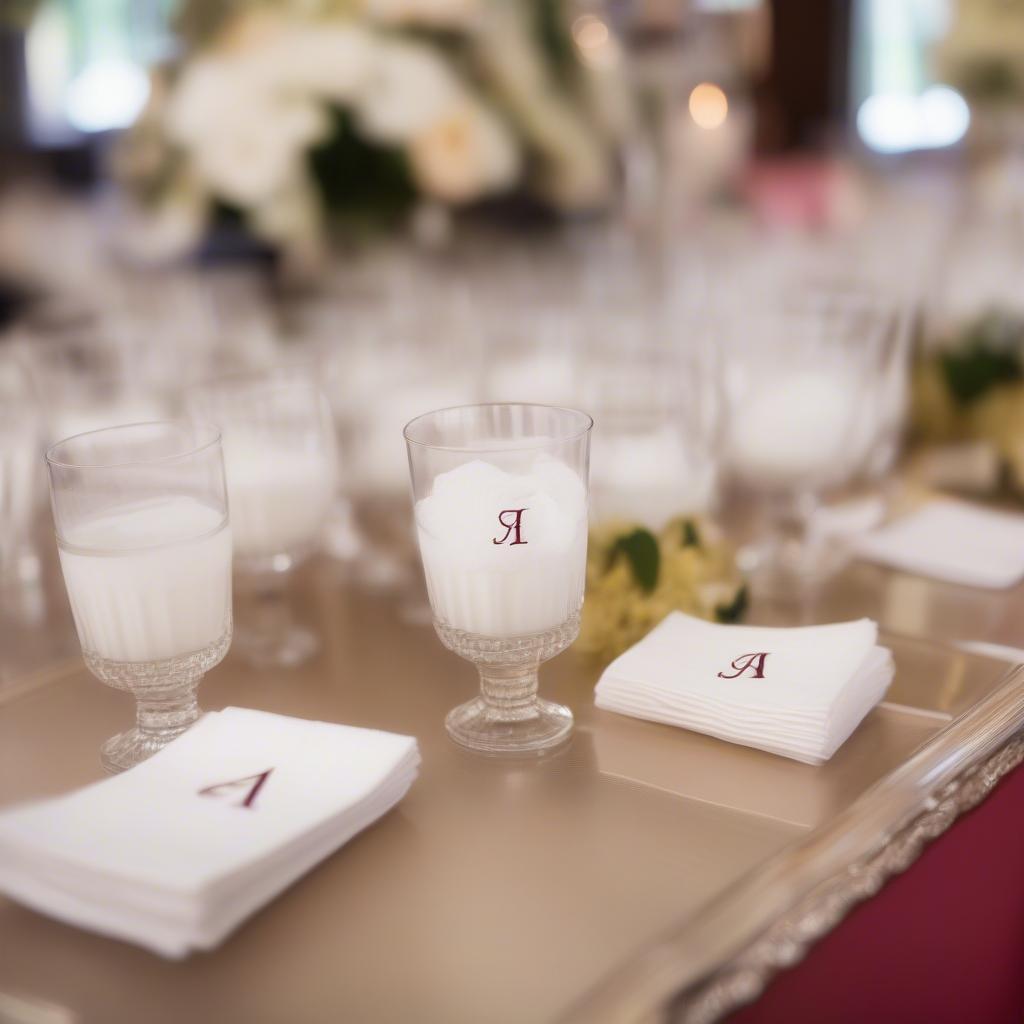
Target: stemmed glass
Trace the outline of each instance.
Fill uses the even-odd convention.
[[[712,356],[691,344],[651,344],[644,318],[636,316],[637,327],[644,335],[643,343],[602,345],[591,351],[582,381],[587,406],[595,411],[597,448],[591,466],[591,503],[594,523],[636,523],[657,531],[675,516],[709,513],[716,503],[718,486],[717,437],[721,406]]]
[[[136,695],[137,726],[110,739],[101,748],[101,762],[109,772],[119,772],[146,759],[188,728],[199,716],[195,692],[202,676],[225,656],[232,636],[231,541],[220,437],[215,429],[185,423],[161,422],[109,428],[79,435],[53,445],[46,454],[61,567],[86,665],[101,682]]]
[[[172,397],[165,382],[171,378],[166,361],[150,368],[145,365],[146,346],[125,340],[120,325],[90,322],[55,327],[33,326],[22,331],[21,342],[27,366],[37,394],[46,397],[46,425],[49,441],[107,427],[161,419],[172,415]]]
[[[400,615],[406,623],[428,624],[429,610],[417,568],[414,534],[407,497],[407,461],[400,430],[420,409],[461,405],[477,398],[477,377],[474,356],[457,331],[439,333],[446,339],[435,344],[424,336],[424,329],[407,311],[377,316],[374,323],[349,328],[341,344],[335,344],[326,359],[345,468],[345,482],[353,504],[355,525],[364,543],[355,567],[356,578],[369,589],[394,593]]]
[[[287,575],[316,549],[332,503],[336,480],[334,434],[329,409],[311,366],[296,363],[268,371],[223,378],[195,389],[186,400],[193,420],[212,423],[222,430],[225,468],[231,511],[235,562],[252,603],[249,616],[241,616],[235,645],[253,665],[292,667],[307,661],[320,647],[315,634],[295,621],[286,593]]]
[[[768,519],[768,533],[756,547],[747,551],[756,588],[776,593],[820,583],[839,568],[846,554],[836,545],[816,543],[810,527],[823,491],[846,483],[863,464],[866,447],[860,442],[859,425],[868,411],[865,397],[878,387],[880,336],[872,323],[844,308],[797,309],[781,306],[764,312],[733,314],[723,324],[723,387],[727,410],[723,441],[725,462],[734,480],[762,504]]]
[[[444,646],[476,665],[480,676],[480,695],[451,711],[445,721],[450,736],[464,747],[490,754],[536,753],[564,742],[572,730],[572,714],[567,708],[538,698],[538,665],[565,650],[578,634],[584,592],[587,533],[588,475],[591,418],[580,411],[528,404],[491,404],[439,410],[416,418],[405,427],[412,481],[416,527],[435,629]]]

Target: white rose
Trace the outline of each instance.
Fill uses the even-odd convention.
[[[329,126],[323,110],[313,102],[291,93],[271,91],[252,60],[246,57],[206,57],[193,62],[181,77],[169,102],[167,125],[169,137],[190,152],[196,173],[211,191],[227,201],[246,207],[257,205],[291,182],[303,162],[305,151],[325,134]]]
[[[193,153],[194,166],[197,174],[215,194],[225,201],[244,208],[253,207],[265,201],[292,179],[301,166],[296,152],[253,123],[242,123],[217,138],[212,138]]]
[[[452,106],[426,130],[413,139],[409,152],[413,173],[420,188],[425,192],[448,203],[463,203],[490,192],[500,191],[513,185],[519,172],[520,158],[515,142],[501,121],[483,106],[471,100],[464,100]]]
[[[357,119],[364,134],[372,141],[388,144],[404,144],[430,127],[464,95],[464,88],[440,57],[431,48],[415,43],[398,41],[380,43],[371,71],[365,82],[363,93],[357,100]]]
[[[374,37],[366,30],[350,24],[317,24],[298,22],[282,31],[262,49],[250,55],[256,72],[264,78],[268,87],[275,90],[304,90],[316,96],[346,103],[363,89],[376,60],[376,45]]]

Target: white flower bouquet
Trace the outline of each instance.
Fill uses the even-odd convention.
[[[616,147],[629,114],[615,38],[591,15],[572,22],[562,0],[188,0],[181,19],[182,56],[156,73],[149,105],[116,154],[115,169],[144,207],[148,252],[172,256],[193,247],[217,216],[240,217],[252,233],[289,253],[316,254],[339,224],[392,223],[424,201],[455,208],[506,195],[528,195],[557,210],[593,209],[608,203],[614,185]]]

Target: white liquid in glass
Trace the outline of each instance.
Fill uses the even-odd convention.
[[[603,432],[592,456],[591,473],[592,501],[595,521],[620,520],[639,523],[652,529],[661,529],[672,517],[707,512],[713,502],[715,485],[715,469],[711,459],[690,447],[673,424],[647,431],[615,431],[614,427]]]
[[[372,392],[372,401],[368,402],[365,394],[361,400],[365,404],[352,448],[350,470],[357,491],[372,494],[402,495],[404,501],[408,491],[408,459],[401,433],[406,423],[424,409],[442,409],[457,406],[470,400],[470,389],[454,383],[425,381],[414,385],[397,386],[391,383]]]
[[[511,473],[483,460],[473,460],[435,478],[431,495],[417,502],[415,512],[418,536],[432,608],[437,617],[451,627],[487,637],[507,637],[537,633],[560,626],[580,609],[583,597],[587,536],[587,507],[585,486],[568,465],[548,455],[539,455],[524,473]]]
[[[728,454],[731,466],[746,483],[768,490],[786,491],[805,486],[815,486],[835,471],[837,462],[847,459],[846,446],[851,437],[855,406],[853,390],[840,371],[804,370],[759,380],[757,389],[733,410],[728,439]]]
[[[223,513],[190,497],[175,497],[122,508],[79,523],[58,540],[61,566],[81,646],[88,653],[116,662],[150,662],[202,651],[219,640],[229,628],[231,617],[231,533]]]
[[[226,436],[223,443],[225,469],[235,553],[240,558],[264,558],[293,553],[315,544],[326,520],[333,497],[334,469],[327,453],[262,444],[248,437]]]

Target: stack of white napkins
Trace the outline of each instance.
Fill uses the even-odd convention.
[[[713,624],[675,611],[639,643],[624,653],[605,670],[596,689],[597,706],[631,716],[675,725],[817,765],[829,759],[886,691],[895,672],[890,651],[877,645],[877,625],[870,620],[796,628],[770,628]]]
[[[173,958],[216,946],[242,921],[395,805],[414,782],[420,761],[416,740],[410,737],[235,708],[205,715],[193,728],[137,768],[65,796],[15,808],[0,814],[0,890],[23,904],[80,927],[127,940]]]
[[[866,559],[910,572],[960,584],[990,588],[1004,588],[1012,586],[1024,579],[1024,516],[996,511],[959,501],[939,499],[927,503],[917,510],[857,539],[854,544],[857,554]]]

